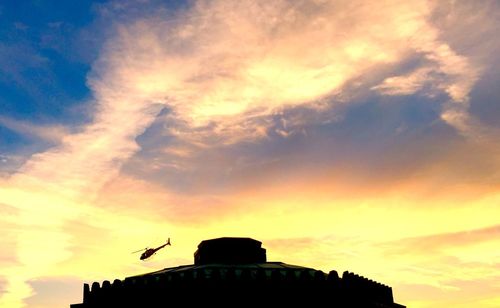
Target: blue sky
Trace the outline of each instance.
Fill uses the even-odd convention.
[[[500,7],[497,1],[307,1],[169,1],[11,1],[0,3],[0,232],[7,235],[0,244],[0,264],[0,304],[10,307],[50,307],[78,301],[82,282],[100,281],[191,262],[192,250],[203,238],[234,235],[261,239],[276,260],[319,268],[356,271],[392,286],[401,303],[420,308],[454,306],[474,302],[474,307],[499,307],[498,274],[492,274],[500,262],[497,252],[500,170],[500,87],[500,39]],[[150,263],[136,263],[128,254],[149,239],[162,238],[166,232],[179,243],[170,254]],[[477,289],[487,285],[491,288],[481,294]],[[68,290],[61,298],[58,289]]]
[[[0,96],[1,115],[15,121],[26,121],[34,125],[48,126],[60,124],[70,131],[91,120],[93,104],[92,93],[87,84],[87,77],[99,53],[106,38],[110,36],[116,24],[131,19],[150,13],[161,5],[170,10],[182,8],[186,3],[182,1],[139,1],[135,2],[79,1],[75,2],[61,1],[32,1],[14,2],[10,1],[0,4],[0,61],[2,72],[0,79]],[[46,140],[36,140],[36,136],[17,131],[8,125],[0,125],[1,134],[0,147],[3,155],[30,155],[54,145]]]
[[[0,80],[1,98],[0,97],[1,115],[15,121],[26,121],[34,125],[48,125],[59,124],[71,127],[88,121],[83,112],[92,94],[86,85],[86,76],[95,57],[100,44],[98,35],[93,36],[89,33],[96,16],[96,3],[84,1],[72,3],[64,1],[45,2],[47,1],[19,2],[8,1],[1,4],[0,35],[0,61],[2,69]],[[45,148],[50,144],[40,144],[30,136],[1,125],[0,149],[3,155],[14,155],[20,152],[27,155]]]
[[[18,3],[14,2],[5,3],[2,7],[1,33],[2,47],[2,67],[7,71],[3,74],[2,83],[2,109],[10,115],[20,117],[31,115],[35,118],[45,116],[52,119],[65,118],[65,109],[90,97],[90,92],[85,84],[86,76],[90,68],[91,63],[97,54],[98,42],[82,29],[90,26],[95,17],[95,5],[89,2],[78,2],[73,4],[63,1],[59,3],[54,2],[50,5],[42,1],[33,3],[25,2]],[[62,101],[67,104],[61,106]]]

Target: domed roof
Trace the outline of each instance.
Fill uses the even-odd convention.
[[[261,263],[266,263],[266,250],[261,247],[262,242],[249,238],[223,237],[202,241],[198,246],[198,248],[194,255],[194,265],[201,265],[217,263],[222,264],[238,264]]]

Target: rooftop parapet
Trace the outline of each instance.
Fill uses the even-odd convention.
[[[234,238],[225,237],[214,239],[202,241],[198,246],[198,248],[194,255],[194,265],[217,264],[239,264],[262,263],[266,263],[266,250],[260,246],[263,244],[259,241],[249,238]]]

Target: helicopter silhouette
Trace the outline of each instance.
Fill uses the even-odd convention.
[[[145,260],[152,256],[153,255],[159,250],[163,248],[168,245],[171,246],[170,239],[169,237],[167,241],[165,244],[164,244],[155,248],[145,248],[134,252],[132,253],[137,253],[143,251],[145,251],[141,254],[140,259],[141,260]]]

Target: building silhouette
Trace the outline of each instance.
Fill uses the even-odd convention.
[[[248,238],[219,238],[202,241],[194,255],[194,264],[168,268],[137,276],[128,277],[123,280],[105,281],[101,284],[93,282],[91,287],[84,283],[83,294],[83,303],[71,305],[71,308],[106,307],[299,307],[406,308],[394,302],[391,287],[376,282],[349,272],[344,272],[341,278],[334,269],[327,274],[311,268],[291,265],[279,262],[267,262],[265,249],[261,247],[261,242]]]

